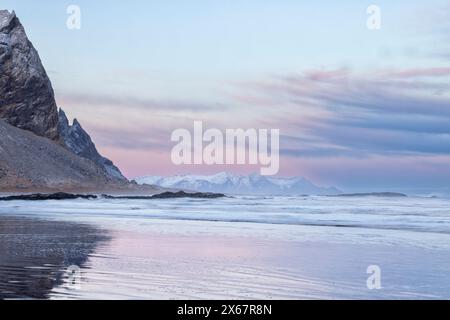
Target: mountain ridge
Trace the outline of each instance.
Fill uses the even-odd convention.
[[[21,190],[26,192],[44,190],[105,190],[109,189],[142,192],[151,188],[141,188],[130,183],[110,160],[100,155],[90,136],[76,119],[71,126],[62,110],[58,111],[51,82],[41,61],[37,51],[29,40],[23,27],[14,11],[0,10],[0,162],[0,191],[11,191]]]
[[[201,192],[216,192],[230,194],[255,195],[333,195],[340,194],[341,191],[333,187],[321,187],[317,186],[308,180],[302,177],[280,178],[267,177],[255,174],[244,176],[230,174],[225,172],[223,172],[213,175],[180,175],[167,177],[153,176],[147,176],[135,178],[136,183],[143,185],[154,185],[166,188],[176,188],[200,191]]]
[[[105,170],[105,171],[111,178],[123,181],[127,180],[123,175],[118,167],[115,166],[112,161],[100,155],[94,143],[89,135],[82,127],[78,120],[74,118],[72,125],[69,124],[69,121],[64,111],[60,108],[58,112],[59,119],[59,123],[58,123],[60,135],[65,146],[75,154],[84,158],[91,160]]]

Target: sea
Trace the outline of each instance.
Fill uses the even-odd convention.
[[[0,299],[239,299],[450,299],[450,199],[435,197],[380,197],[374,196],[356,197],[308,196],[284,197],[258,196],[236,196],[219,199],[168,199],[146,200],[112,199],[28,201],[0,201]]]

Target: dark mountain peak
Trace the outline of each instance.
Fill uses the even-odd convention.
[[[59,140],[58,125],[58,115],[52,86],[37,52],[28,38],[24,29],[16,15],[6,10],[0,10],[0,118],[14,126],[53,140]]]
[[[27,188],[61,187],[74,188],[87,185],[105,188],[109,186],[129,186],[128,181],[113,163],[99,154],[89,135],[75,118],[72,126],[63,110],[57,108],[51,83],[42,64],[37,52],[29,40],[23,27],[13,11],[0,10],[0,137],[0,150],[7,150],[0,153],[0,189],[17,188],[23,186]]]
[[[14,11],[11,12],[11,13],[7,10],[0,10],[0,31],[2,31],[8,29],[12,29],[17,21],[16,15]]]
[[[67,117],[64,111],[61,108],[58,110],[59,124],[60,129],[59,127],[60,132],[67,131],[69,128],[69,122]]]
[[[73,120],[73,124],[71,125],[74,127],[78,127],[76,128],[82,129],[81,125],[76,118]]]

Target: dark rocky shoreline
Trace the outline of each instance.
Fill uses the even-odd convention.
[[[130,199],[132,200],[161,199],[187,198],[208,199],[213,199],[227,197],[223,194],[219,193],[204,193],[200,192],[194,193],[189,193],[182,191],[176,192],[166,192],[149,196],[104,196],[105,198],[112,199]]]
[[[39,194],[19,195],[3,197],[0,197],[0,201],[10,201],[23,200],[31,201],[54,200],[59,200],[82,199],[95,199],[98,197],[94,195],[88,195],[74,194],[59,192],[61,193],[45,194]]]
[[[87,194],[74,194],[61,192],[57,193],[48,194],[44,194],[36,193],[38,194],[16,195],[12,196],[0,197],[0,201],[15,201],[19,200],[32,201],[59,200],[87,199],[96,199],[100,198],[111,199],[119,199],[142,200],[167,199],[185,198],[206,199],[214,199],[226,197],[224,194],[214,193],[189,193],[182,191],[176,192],[166,192],[149,196],[122,196],[100,195],[102,196]]]

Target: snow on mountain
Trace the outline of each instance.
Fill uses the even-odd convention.
[[[169,177],[146,176],[134,179],[139,184],[155,185],[167,188],[173,188],[193,190],[204,192],[216,192],[230,194],[255,195],[331,195],[342,193],[334,187],[327,188],[316,186],[311,182],[301,177],[285,178],[279,178],[267,177],[255,174],[247,176],[239,176],[223,172],[218,174],[209,176],[195,175],[180,175]]]

